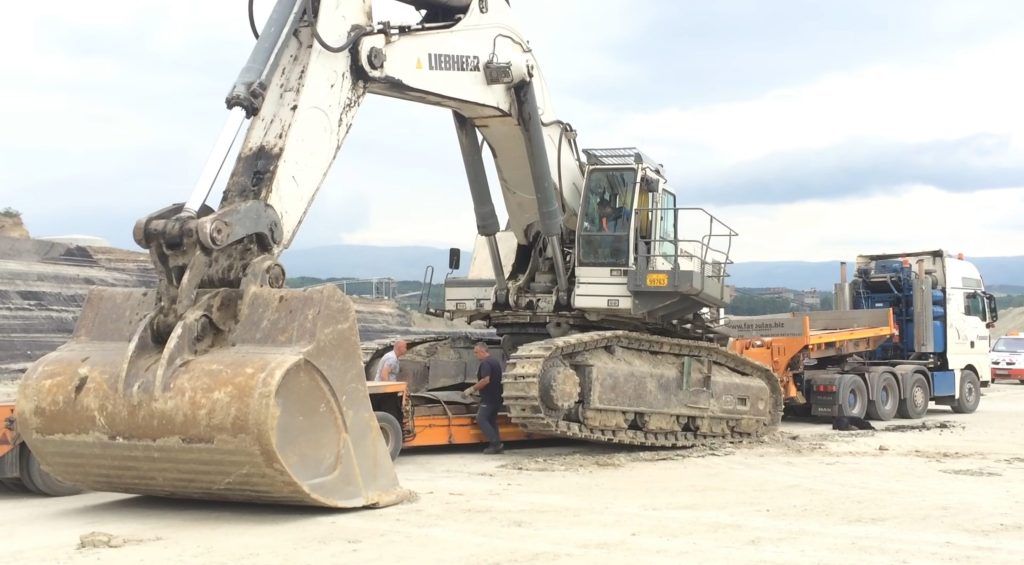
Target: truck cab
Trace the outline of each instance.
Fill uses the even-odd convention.
[[[900,414],[918,418],[925,413],[930,402],[951,407],[958,413],[972,413],[980,404],[981,388],[991,383],[989,356],[990,330],[998,316],[994,297],[986,291],[979,270],[961,255],[954,256],[941,250],[858,256],[853,280],[836,285],[837,308],[857,310],[891,309],[896,331],[894,335],[863,356],[866,399],[869,405],[881,407],[887,395],[880,379],[885,378],[900,401]],[[846,415],[857,403],[851,394],[849,400],[840,397],[839,415]]]
[[[998,315],[993,296],[985,291],[983,280],[976,266],[965,260],[962,255],[956,256],[938,250],[924,252],[859,256],[849,293],[852,310],[891,308],[899,334],[879,347],[870,357],[875,361],[904,360],[929,367],[933,373],[932,393],[936,396],[955,395],[960,388],[960,380],[964,372],[973,374],[984,387],[990,383],[989,332]]]
[[[945,257],[946,277],[946,297],[949,315],[946,321],[947,344],[946,349],[946,360],[948,367],[955,369],[971,368],[976,372],[983,386],[988,386],[991,382],[989,350],[991,346],[991,338],[990,331],[998,318],[998,312],[993,295],[985,291],[983,280],[976,266],[965,260],[962,255]]]

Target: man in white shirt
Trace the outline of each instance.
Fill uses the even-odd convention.
[[[397,381],[400,365],[399,359],[404,355],[407,349],[407,343],[401,339],[395,342],[392,350],[383,356],[377,370],[374,381]]]

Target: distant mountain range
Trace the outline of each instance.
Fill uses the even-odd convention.
[[[282,260],[289,276],[372,278],[370,277],[390,277],[400,280],[421,280],[427,264],[435,268],[435,282],[442,280],[447,272],[448,250],[429,247],[385,247],[350,245],[332,245],[305,249],[290,249],[284,253]],[[808,289],[831,290],[838,279],[839,265],[837,261],[806,262],[792,261],[739,263],[731,266],[729,284],[739,287],[782,287],[800,290]],[[970,259],[980,270],[988,287],[1010,285],[1004,289],[997,287],[992,290],[1009,293],[1024,292],[1024,256],[1008,257],[979,257]],[[469,265],[470,252],[463,249],[461,268],[456,274],[464,275]]]
[[[729,284],[739,287],[782,287],[800,290],[814,288],[821,290],[832,290],[839,277],[839,260],[819,262],[801,262],[793,261],[737,263],[730,267]],[[1024,290],[1024,255],[1011,257],[973,257],[969,259],[980,271],[988,287],[995,287],[993,291],[1011,293]],[[854,262],[851,258],[848,262],[851,268],[851,276]],[[999,289],[1000,285],[1012,288]]]

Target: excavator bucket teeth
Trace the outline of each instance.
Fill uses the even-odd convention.
[[[154,346],[148,336],[149,316],[154,309],[155,293],[147,290],[98,288],[90,292],[71,341],[32,365],[19,388],[18,430],[47,471],[64,481],[86,489],[168,497],[304,505],[344,508],[391,505],[405,499],[370,404],[362,366],[354,309],[350,301],[335,286],[304,290],[250,289],[209,291],[196,304],[236,310],[229,328],[199,327],[204,321],[186,314],[163,347]]]

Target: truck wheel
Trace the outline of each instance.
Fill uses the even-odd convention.
[[[892,419],[897,413],[899,401],[899,390],[895,379],[891,374],[885,373],[880,376],[878,383],[878,388],[875,399],[870,402],[867,408],[867,414],[870,419],[882,421],[887,421]]]
[[[957,413],[964,414],[972,413],[976,410],[980,403],[980,381],[977,375],[972,371],[968,369],[963,369],[961,375],[958,398],[952,406],[953,411]]]
[[[927,381],[924,376],[919,373],[914,373],[909,380],[908,388],[906,392],[906,397],[900,400],[898,412],[900,417],[910,419],[920,419],[926,414],[930,401],[930,388]]]
[[[79,488],[59,480],[42,468],[38,459],[26,446],[22,447],[20,466],[21,480],[29,490],[38,494],[56,497],[74,495],[83,492]]]
[[[863,381],[858,376],[849,376],[844,379],[838,395],[838,415],[841,416],[863,418],[868,408],[868,398],[867,389]]]
[[[29,492],[26,486],[16,477],[10,477],[8,478],[0,478],[0,492],[10,491],[17,493],[22,493]],[[16,462],[12,460],[20,456],[19,450],[15,448],[0,456],[0,468],[16,468],[20,460]],[[20,468],[16,472],[20,473]]]
[[[386,444],[390,457],[392,461],[396,460],[402,448],[403,442],[403,433],[401,425],[397,419],[392,415],[386,412],[379,412],[374,412]]]

